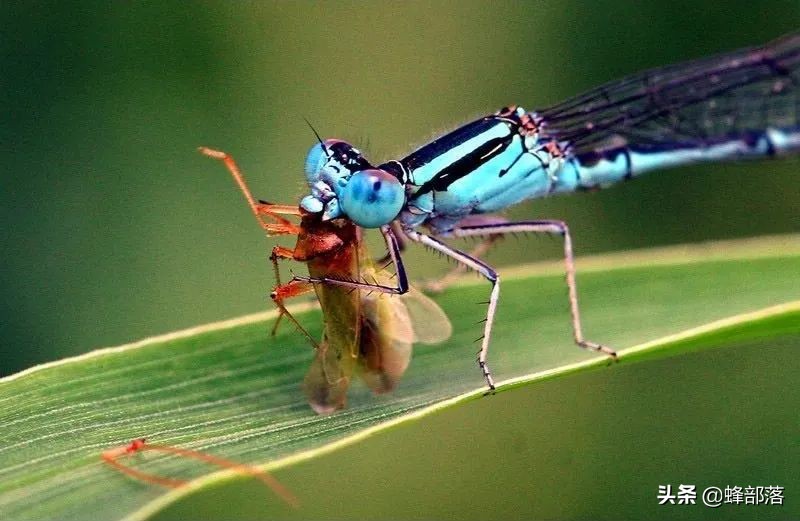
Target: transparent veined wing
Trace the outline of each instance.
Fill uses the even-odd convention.
[[[395,388],[410,362],[413,344],[413,329],[410,318],[404,305],[398,305],[400,299],[381,294],[365,296],[362,302],[362,320],[360,342],[360,361],[362,365],[362,378],[375,393],[383,393],[391,391]]]
[[[556,140],[564,144],[568,152],[580,157],[627,146],[642,151],[703,147],[733,139],[743,139],[751,132],[772,128],[777,130],[797,128],[800,123],[800,33],[783,37],[765,45],[645,71],[603,85],[551,107],[536,111],[543,138]]]
[[[362,376],[370,388],[377,393],[387,392],[394,389],[409,365],[414,342],[433,344],[446,340],[452,334],[452,327],[444,311],[432,300],[412,288],[408,293],[400,296],[381,294],[366,295],[362,300],[362,314],[363,318],[360,341],[361,359],[363,366]]]
[[[365,307],[365,316],[386,332],[389,337],[399,342],[405,342],[429,344],[438,344],[448,339],[452,334],[452,326],[446,314],[438,304],[421,292],[411,287],[407,293],[398,296],[380,293],[369,294],[364,297]],[[380,279],[387,279],[386,274],[381,272]],[[384,301],[379,304],[370,302],[376,300]]]
[[[405,306],[405,312],[408,316],[413,330],[413,341],[425,344],[436,344],[446,341],[452,334],[452,326],[445,312],[431,299],[421,292],[411,287],[409,292],[399,297],[399,302],[394,306],[396,310]]]

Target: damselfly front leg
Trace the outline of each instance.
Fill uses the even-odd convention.
[[[384,238],[388,252],[388,258],[395,267],[397,282],[397,286],[391,286],[374,282],[372,283],[364,281],[339,279],[332,277],[314,277],[294,276],[292,281],[300,281],[315,284],[325,284],[350,288],[357,290],[375,291],[383,293],[400,295],[406,293],[409,289],[408,277],[400,254],[400,244],[390,226],[382,226],[380,230]]]
[[[398,246],[397,250],[398,254],[403,252],[406,248],[407,238],[401,224],[397,221],[392,221],[389,226],[394,236]],[[375,261],[378,266],[389,266],[387,265],[393,261],[388,250],[386,254]]]
[[[566,281],[568,287],[568,291],[574,338],[575,343],[582,348],[604,353],[616,359],[617,355],[615,351],[607,346],[586,340],[583,335],[579,309],[572,242],[568,226],[563,221],[553,220],[540,220],[470,226],[459,226],[448,232],[439,235],[443,237],[449,237],[458,238],[480,236],[497,236],[510,233],[540,233],[562,235],[564,242],[564,257]]]

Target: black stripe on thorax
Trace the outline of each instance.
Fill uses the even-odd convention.
[[[511,142],[513,135],[504,137],[491,139],[487,141],[441,170],[431,179],[423,184],[414,195],[415,198],[431,191],[445,191],[451,184],[475,171],[481,166],[503,152]]]
[[[412,197],[413,199],[432,191],[445,191],[452,183],[468,175],[493,158],[503,153],[512,142],[516,133],[514,124],[506,118],[501,119],[495,116],[490,116],[464,126],[422,148],[400,162],[410,170],[429,163],[438,157],[469,140],[496,129],[497,125],[505,125],[508,129],[508,134],[500,137],[495,137],[487,140],[443,168],[430,179],[422,184]]]

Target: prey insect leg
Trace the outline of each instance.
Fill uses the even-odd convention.
[[[119,458],[146,451],[156,451],[173,454],[182,457],[189,458],[236,471],[259,479],[287,503],[294,508],[299,507],[299,501],[292,493],[272,476],[258,468],[194,450],[166,445],[155,445],[146,442],[145,438],[137,438],[127,445],[107,450],[101,454],[101,459],[121,472],[142,481],[159,485],[170,488],[177,488],[189,483],[185,480],[165,477],[140,471],[120,462]]]
[[[258,201],[253,197],[241,171],[233,158],[228,153],[200,146],[199,151],[204,155],[223,162],[239,187],[260,226],[270,235],[299,234],[300,228],[280,215],[291,215],[300,216],[300,208],[287,205],[276,205]],[[270,219],[275,222],[268,222],[265,218]]]
[[[316,350],[319,346],[318,343],[287,309],[284,303],[286,299],[293,298],[313,291],[313,284],[304,281],[296,280],[292,280],[285,284],[281,283],[279,264],[279,259],[294,259],[294,252],[287,248],[276,246],[272,251],[270,258],[274,269],[276,280],[276,286],[270,294],[270,297],[278,309],[279,313],[272,330],[271,334],[276,335],[282,317],[286,316],[307,339]]]

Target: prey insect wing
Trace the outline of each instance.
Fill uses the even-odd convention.
[[[408,366],[414,343],[418,341],[430,344],[441,342],[450,336],[452,328],[445,314],[434,302],[415,290],[399,296],[378,292],[369,293],[331,284],[314,284],[323,312],[325,327],[324,334],[311,367],[304,381],[304,387],[312,408],[319,413],[326,414],[345,407],[347,391],[354,373],[358,373],[372,391],[378,394],[394,391]],[[357,230],[355,234],[347,234],[348,239],[339,246],[347,251],[351,273],[340,270],[331,274],[330,266],[342,265],[319,259],[309,260],[309,272],[313,278],[348,280],[374,280],[379,285],[388,281],[390,275],[382,270],[376,270]],[[321,224],[310,219],[300,222],[307,235],[318,235]],[[343,256],[341,252],[334,254],[334,258],[341,260]],[[340,226],[352,226],[352,223],[339,223]]]
[[[407,293],[398,296],[381,293],[368,294],[362,297],[363,313],[361,348],[362,370],[362,377],[370,388],[377,393],[389,392],[394,389],[408,366],[414,343],[433,344],[441,343],[452,335],[452,327],[444,311],[432,300],[416,290],[412,288]],[[375,279],[381,281],[385,273]]]

